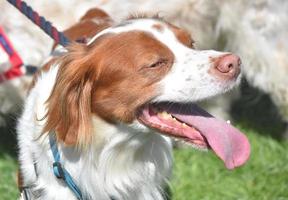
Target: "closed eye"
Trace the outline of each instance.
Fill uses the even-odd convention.
[[[151,68],[162,67],[166,65],[168,61],[163,59],[164,60],[160,60],[156,62],[149,66],[149,68]]]

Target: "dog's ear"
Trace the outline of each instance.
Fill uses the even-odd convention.
[[[90,9],[86,12],[84,16],[81,17],[80,21],[91,20],[98,20],[98,22],[102,22],[102,23],[106,21],[106,20],[111,21],[112,21],[111,17],[103,10],[99,8],[94,8]]]
[[[64,34],[69,40],[74,41],[85,43],[91,38],[101,31],[107,28],[112,26],[113,22],[114,23],[112,19],[106,12],[102,10],[97,8],[93,8],[93,9],[88,10],[84,16],[80,19],[80,21],[67,29],[63,31]],[[53,48],[51,49],[55,50],[57,43],[54,43]]]
[[[80,20],[80,22],[76,24],[64,31],[65,36],[69,38],[70,40],[75,41],[83,39],[84,39],[85,42],[85,39],[89,40],[89,38],[91,38],[101,31],[109,27],[113,24],[113,21],[108,14],[104,12],[104,11],[97,8],[93,8],[95,9],[90,9]]]
[[[73,145],[77,144],[79,145],[86,144],[83,142],[91,141],[91,94],[93,85],[97,79],[97,72],[96,64],[91,62],[87,48],[85,45],[77,44],[72,44],[68,53],[64,56],[59,58],[61,61],[53,90],[47,101],[47,110],[46,119],[47,121],[44,129],[44,133],[52,130],[56,131],[57,139],[63,142],[67,145]]]

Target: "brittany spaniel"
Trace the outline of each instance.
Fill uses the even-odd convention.
[[[78,199],[63,180],[53,176],[53,165],[54,160],[48,135],[54,134],[62,165],[69,173],[85,199],[110,200],[137,200],[164,199],[164,189],[170,176],[172,165],[172,149],[170,137],[187,142],[197,149],[212,149],[229,170],[246,163],[250,153],[249,142],[245,136],[225,121],[217,119],[193,103],[227,91],[233,87],[239,79],[241,61],[239,57],[230,53],[209,50],[201,51],[193,49],[193,41],[187,32],[161,19],[153,17],[131,17],[121,23],[115,24],[107,14],[97,9],[92,9],[75,25],[64,32],[72,40],[83,38],[87,40],[86,44],[73,43],[65,51],[61,51],[48,62],[35,80],[24,105],[24,110],[18,124],[19,159],[23,185],[29,191],[30,199],[67,200]]]

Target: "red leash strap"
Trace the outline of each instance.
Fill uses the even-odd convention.
[[[23,62],[22,60],[13,47],[7,36],[5,35],[4,31],[0,26],[0,83],[23,75],[24,73]]]

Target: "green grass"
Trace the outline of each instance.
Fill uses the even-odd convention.
[[[9,117],[7,121],[11,123],[7,124],[8,128],[4,127],[0,127],[0,200],[16,200],[18,195],[19,195],[18,192],[16,184],[16,180],[17,164],[16,145],[15,132],[13,127],[15,127],[14,120],[16,118]]]
[[[16,185],[16,179],[17,163],[14,157],[11,156],[7,154],[0,156],[0,199],[3,200],[16,200],[17,198],[18,193]]]

